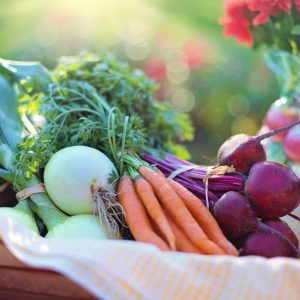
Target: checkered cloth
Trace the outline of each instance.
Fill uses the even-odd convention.
[[[25,229],[20,225],[7,218],[0,217],[0,234],[6,245],[17,258],[31,266],[47,268],[59,272],[85,288],[97,297],[104,299],[120,299],[124,300],[147,299],[151,300],[160,299],[194,299],[217,300],[253,300],[257,299],[300,300],[300,260],[284,258],[266,259],[259,257],[244,257],[238,258],[226,256],[209,256],[178,253],[165,253],[150,245],[128,241],[99,240],[87,239],[71,239],[67,241],[63,239],[44,239]],[[300,224],[288,216],[287,220],[300,238]],[[300,216],[300,208],[296,213]]]

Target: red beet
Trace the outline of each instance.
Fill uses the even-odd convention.
[[[300,163],[300,125],[297,125],[289,130],[284,140],[284,150],[286,154],[289,159],[295,162]]]
[[[243,173],[248,173],[253,164],[259,161],[266,161],[266,154],[264,149],[260,142],[256,139],[252,137],[245,134],[239,134],[233,136],[223,143],[220,148],[218,154],[218,161],[220,165],[234,166],[237,171]]]
[[[234,135],[222,144],[218,152],[218,161],[220,165],[234,166],[235,170],[239,172],[247,174],[255,163],[266,160],[266,154],[264,149],[261,143],[264,139],[271,137],[282,132],[284,132],[298,124],[300,124],[300,120],[296,122],[288,125],[255,137],[253,137],[243,134]]]
[[[290,168],[285,165],[278,163],[265,161],[267,162],[257,162],[251,169],[249,175],[246,181],[245,190],[246,197],[248,198],[252,207],[259,217],[267,219],[271,219],[281,217],[289,213],[299,205],[300,201],[300,184],[299,179]]]
[[[272,228],[280,232],[294,244],[297,249],[298,247],[298,240],[295,234],[292,230],[287,223],[280,219],[273,219],[271,220],[263,220],[262,222]]]
[[[286,98],[281,98],[273,103],[271,107],[267,113],[264,123],[266,125],[272,130],[275,129],[280,128],[287,125],[297,121],[298,119],[299,121],[299,114],[296,108],[292,106],[289,106],[288,102]],[[281,142],[284,138],[287,133],[288,132],[283,132],[281,133],[276,135],[272,137],[273,142],[274,141]]]
[[[243,196],[237,192],[232,191],[225,194],[215,203],[214,210],[214,215],[217,221],[225,235],[230,239],[238,239],[244,236],[255,229],[257,226],[258,220],[247,199]]]
[[[296,258],[298,254],[296,249],[290,246],[290,244],[279,236],[271,233],[263,232],[256,232],[250,234],[246,239],[242,247],[241,254],[242,256],[255,255],[261,256],[269,258],[281,256],[286,257],[291,257]]]

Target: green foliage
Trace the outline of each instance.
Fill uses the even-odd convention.
[[[284,164],[286,164],[287,160],[283,147],[284,146],[280,143],[278,143],[270,141],[265,148],[268,160]]]
[[[48,85],[51,81],[50,76],[47,70],[41,63],[37,62],[23,62],[0,59],[0,74],[10,79],[10,80],[20,84],[21,87],[29,94],[42,91],[46,89]]]
[[[18,111],[18,101],[13,87],[8,80],[4,77],[0,75],[0,145],[7,144],[11,149],[15,149],[21,137],[22,126]]]
[[[252,51],[236,44],[232,39],[224,39],[218,19],[223,15],[223,0],[186,1],[174,0],[121,1],[117,0],[109,1],[104,5],[101,1],[92,0],[87,11],[86,1],[76,1],[76,3],[65,1],[63,3],[51,1],[10,0],[2,2],[0,34],[1,45],[0,56],[18,60],[38,60],[48,67],[54,67],[59,55],[72,55],[83,49],[112,51],[133,67],[143,68],[148,59],[162,54],[172,59],[174,52],[179,51],[179,46],[192,39],[196,39],[203,44],[204,58],[208,58],[209,63],[198,70],[192,71],[189,77],[182,85],[195,95],[195,105],[190,113],[196,130],[196,139],[187,145],[194,161],[204,163],[216,163],[201,159],[204,156],[214,160],[219,145],[232,134],[236,133],[233,124],[242,117],[251,118],[256,126],[242,128],[245,133],[253,134],[260,126],[262,118],[269,106],[279,95],[278,85],[264,66],[258,51]],[[231,96],[240,95],[246,99],[249,109],[245,115],[232,115],[228,108]],[[140,21],[146,28],[146,34],[142,40],[142,45],[131,44],[130,33],[137,37],[141,29],[128,26],[134,20]],[[138,51],[144,50],[144,59],[131,60],[127,50]],[[292,11],[295,23],[299,23],[300,14]],[[23,101],[30,101],[29,97],[23,97]],[[152,48],[160,46],[159,52]],[[160,38],[166,36],[166,41]],[[183,87],[176,84],[176,88]],[[95,20],[87,23],[86,20]]]
[[[276,49],[271,49],[265,53],[265,59],[270,69],[273,71],[277,78],[280,86],[282,96],[292,97],[293,96],[300,97],[300,77],[299,73],[300,65],[300,58],[297,56],[290,53],[284,51],[280,51]]]
[[[54,71],[54,79],[60,82],[70,79],[74,80],[85,81],[93,86],[98,94],[106,100],[111,107],[117,106],[125,115],[137,115],[143,119],[139,121],[147,131],[147,141],[148,145],[160,151],[168,151],[171,149],[166,146],[167,144],[170,148],[179,136],[186,140],[192,140],[193,136],[193,130],[188,116],[184,114],[180,114],[176,112],[166,103],[157,102],[154,95],[157,88],[153,81],[146,77],[142,71],[138,70],[131,72],[127,65],[117,60],[111,55],[103,55],[99,56],[89,53],[84,53],[78,56],[63,58]]]
[[[100,150],[107,154],[115,163],[122,175],[124,166],[122,155],[126,152],[141,154],[145,151],[162,153],[176,148],[178,136],[188,139],[192,139],[193,133],[189,118],[185,115],[181,115],[171,110],[168,105],[155,101],[154,97],[155,85],[142,72],[138,71],[132,73],[127,66],[118,61],[110,55],[96,56],[92,54],[83,54],[78,56],[65,58],[54,71],[52,75],[54,83],[49,86],[48,90],[43,93],[35,94],[35,101],[24,102],[23,107],[29,113],[32,106],[39,106],[39,112],[46,120],[45,124],[39,129],[37,135],[31,135],[24,139],[17,156],[18,168],[24,171],[27,177],[45,166],[51,156],[60,149],[74,145],[86,145]],[[180,153],[187,155],[187,151],[182,147]]]

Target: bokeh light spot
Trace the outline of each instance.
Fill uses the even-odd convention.
[[[193,93],[190,90],[186,89],[179,89],[172,93],[172,95],[171,102],[176,110],[180,112],[188,112],[194,107],[195,101],[195,97]]]
[[[254,118],[248,117],[241,117],[234,120],[231,126],[231,131],[233,135],[243,133],[251,135],[255,135],[259,129],[259,125]]]
[[[233,96],[229,98],[227,106],[228,106],[228,110],[232,116],[233,115],[235,117],[239,117],[247,115],[249,111],[250,107],[249,103],[246,97],[242,95],[238,94],[240,95],[233,95]]]

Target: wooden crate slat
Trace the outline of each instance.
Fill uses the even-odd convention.
[[[28,293],[22,292],[22,293],[15,291],[1,289],[0,292],[0,299],[3,300],[74,300],[72,299],[81,300],[86,300],[91,298],[81,298],[67,297],[51,296],[42,294],[38,294]]]
[[[63,276],[55,272],[49,270],[33,268],[17,260],[0,241],[0,299],[6,299],[3,297],[9,297],[9,293],[16,293],[16,295],[24,295],[24,297],[28,294],[39,295],[43,296],[45,298],[36,298],[41,300],[56,299],[61,299],[57,297],[69,298],[74,300],[81,299],[95,299],[92,295],[79,286]],[[7,299],[19,299],[17,298],[11,297]],[[26,298],[20,296],[22,300]],[[33,300],[35,298],[27,298]]]
[[[24,292],[38,294],[46,294],[50,296],[55,296],[81,298],[91,298],[90,294],[72,282],[64,277],[60,275],[55,273],[39,272],[34,272],[29,269],[25,269],[5,267],[0,267],[0,289],[6,289],[20,292]]]

